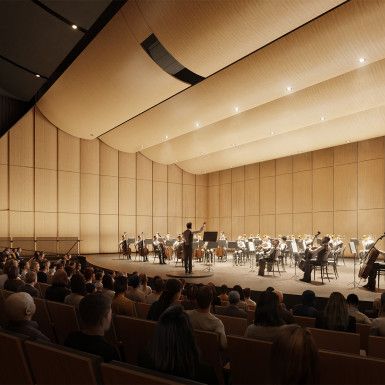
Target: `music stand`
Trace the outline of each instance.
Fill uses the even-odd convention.
[[[204,232],[203,239],[204,242],[216,242],[217,240],[218,232]]]
[[[247,241],[247,246],[249,254],[250,262],[250,272],[254,272],[255,271],[254,264],[253,254],[255,254],[255,259],[256,257],[256,250],[255,245],[253,241],[249,241],[248,243]]]
[[[348,283],[349,287],[352,284],[354,289],[356,286],[356,261],[357,251],[355,242],[352,239],[349,243],[349,247],[352,255],[353,255],[354,264],[353,271],[354,276],[353,277],[353,282]]]
[[[290,242],[289,240],[289,245],[291,253],[294,259],[294,265],[295,271],[293,276],[289,278],[297,278],[299,277],[296,272],[297,270],[297,258],[299,258],[299,252],[298,248],[297,243],[295,240],[291,240]]]

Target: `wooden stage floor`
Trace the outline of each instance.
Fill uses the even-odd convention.
[[[334,280],[334,275],[330,275],[330,282],[325,279],[322,286],[320,274],[317,270],[316,276],[316,280],[309,284],[299,281],[303,274],[300,270],[297,269],[297,278],[293,277],[295,272],[293,267],[286,267],[286,272],[281,272],[281,276],[277,273],[273,277],[271,273],[263,277],[258,276],[257,271],[252,272],[249,265],[243,266],[233,266],[231,255],[228,262],[216,263],[213,267],[213,276],[204,278],[194,278],[186,279],[187,282],[205,283],[212,282],[217,286],[226,284],[231,287],[238,283],[243,287],[249,287],[253,290],[262,291],[271,286],[285,293],[300,295],[304,290],[309,289],[313,290],[317,296],[324,297],[329,297],[330,293],[337,290],[346,296],[351,293],[356,293],[360,300],[372,301],[375,298],[379,297],[384,290],[385,286],[385,282],[382,280],[380,285],[381,289],[374,293],[360,287],[353,288],[353,261],[350,259],[345,259],[345,266],[341,260],[338,267],[339,278]],[[135,271],[139,273],[143,272],[150,276],[158,275],[166,279],[168,274],[182,273],[184,270],[179,263],[176,268],[175,262],[169,262],[163,266],[158,263],[153,263],[153,256],[149,254],[149,262],[130,261],[126,259],[119,259],[119,254],[94,254],[92,255],[86,255],[87,261],[96,266],[107,269],[131,273]],[[193,269],[198,275],[207,267],[202,263],[195,262]],[[356,268],[358,272],[358,264]],[[357,285],[359,280],[357,277]]]

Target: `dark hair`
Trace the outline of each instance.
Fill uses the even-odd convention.
[[[87,326],[95,326],[100,324],[102,320],[111,308],[111,300],[106,296],[100,293],[86,295],[79,303],[79,311],[80,317],[83,323]]]
[[[266,291],[261,293],[255,309],[255,315],[254,324],[264,326],[279,326],[284,324],[284,323],[279,314],[279,306],[280,306],[278,297],[275,293]]]
[[[81,295],[86,295],[86,282],[84,277],[80,274],[75,274],[71,277],[70,282],[70,286],[72,293],[75,293]]]
[[[19,274],[19,270],[18,266],[14,265],[11,265],[8,270],[7,275],[9,280],[12,280],[17,279],[17,278]]]
[[[52,281],[52,286],[57,286],[64,287],[68,285],[68,278],[67,274],[64,270],[60,269],[58,270],[57,270],[53,276]]]
[[[153,290],[158,293],[162,292],[164,288],[164,282],[162,278],[158,277],[155,280],[154,278],[153,286]]]
[[[94,269],[91,267],[87,267],[84,271],[84,277],[86,281],[90,280],[90,278],[91,280],[94,273]]]
[[[73,273],[75,269],[74,268],[72,265],[66,264],[65,268],[64,269],[69,277],[70,276],[73,274]]]
[[[251,294],[251,289],[249,288],[245,288],[244,290],[243,288],[244,297],[246,298],[250,298]]]
[[[233,288],[233,290],[238,292],[240,296],[240,301],[244,301],[245,297],[244,298],[244,293],[242,287],[239,285],[235,285]]]
[[[359,303],[359,299],[357,295],[353,293],[352,293],[348,295],[346,300],[348,304],[355,306],[358,306]]]
[[[158,301],[160,305],[160,314],[168,308],[171,304],[176,293],[180,292],[182,288],[182,286],[181,282],[177,279],[170,278],[172,279],[168,279],[165,285],[165,288],[160,296]]]
[[[207,286],[203,286],[198,289],[197,296],[196,296],[198,307],[202,309],[206,309],[210,306],[214,296],[213,297],[213,292],[211,287]]]
[[[135,290],[135,288],[139,287],[140,281],[139,276],[136,274],[134,274],[130,276],[128,281],[130,286],[132,286]]]
[[[19,270],[21,274],[22,271],[25,267],[28,261],[26,260],[21,260],[19,263]]]
[[[114,290],[114,281],[111,275],[109,274],[105,274],[102,279],[103,288],[111,290]]]
[[[275,289],[273,287],[269,286],[270,287],[267,287],[265,291],[268,292],[274,292]]]
[[[192,327],[188,316],[183,310],[181,306],[170,306],[161,316],[156,326],[154,335],[149,353],[151,363],[154,369],[167,373],[183,377],[187,375],[193,379],[196,369],[199,364],[199,353],[194,336]]]
[[[186,225],[187,229],[191,229],[192,227],[192,223],[190,222],[189,221]]]
[[[95,274],[95,280],[99,280],[98,281],[102,279],[103,277],[103,271],[97,271]]]
[[[306,306],[314,306],[315,295],[314,291],[310,290],[305,290],[302,294],[302,304]]]
[[[228,290],[228,286],[224,284],[222,285],[221,285],[220,289],[220,293],[223,294],[227,294]]]
[[[189,285],[185,291],[186,296],[189,301],[193,301],[197,299],[198,286],[194,284],[189,284]]]
[[[116,295],[124,292],[127,291],[128,287],[127,277],[123,276],[119,276],[115,278],[114,286],[114,290]]]
[[[310,332],[306,329],[298,325],[289,325],[284,327],[275,339],[272,345],[270,357],[270,382],[274,384],[315,384],[319,383],[319,358],[318,349]]]
[[[332,330],[346,330],[349,324],[349,316],[346,301],[343,295],[339,292],[333,292],[330,296],[324,311],[324,317],[326,328]]]

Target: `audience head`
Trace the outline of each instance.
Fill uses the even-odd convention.
[[[21,260],[19,263],[19,267],[20,273],[24,270],[29,270],[30,266],[29,262],[26,260]]]
[[[71,265],[67,264],[64,268],[64,269],[66,272],[68,277],[71,277],[73,275],[74,271],[75,270],[73,265]]]
[[[240,296],[238,291],[233,290],[229,292],[228,297],[229,304],[233,305],[237,305],[240,301]]]
[[[279,290],[276,289],[272,292],[275,293],[277,295],[279,302],[279,303],[283,303],[283,293]]]
[[[337,292],[333,292],[330,296],[324,311],[325,320],[327,328],[331,330],[343,330],[347,328],[349,320],[348,310],[347,309],[347,305],[344,297],[341,293]]]
[[[163,291],[164,287],[164,282],[162,278],[158,277],[154,279],[153,286],[152,285],[153,290],[157,293],[161,293]]]
[[[279,326],[284,323],[281,318],[279,312],[280,305],[278,297],[274,292],[266,292],[262,292],[257,303],[255,311],[255,315],[254,324],[262,326]]]
[[[141,285],[147,285],[148,281],[147,275],[145,273],[141,273],[140,275],[139,273],[139,280]]]
[[[35,260],[33,260],[30,265],[30,270],[37,272],[39,271],[40,267],[39,262]]]
[[[269,286],[270,287],[266,287],[268,288],[264,291],[269,292],[274,292],[274,288]]]
[[[315,384],[319,383],[319,360],[318,349],[311,334],[308,330],[297,325],[289,325],[283,328],[274,341],[271,349],[270,360],[270,368],[271,382],[274,384]]]
[[[198,288],[198,286],[194,284],[189,284],[185,290],[186,292],[186,296],[189,301],[195,301],[197,296]]]
[[[28,284],[32,285],[37,283],[37,273],[34,271],[28,271],[25,276],[25,283]]]
[[[136,274],[132,274],[129,278],[129,285],[133,287],[134,289],[138,288],[140,284],[140,280],[138,275]]]
[[[17,278],[19,274],[19,270],[18,266],[13,264],[8,268],[7,273],[8,279],[11,280],[17,279]]]
[[[306,306],[314,306],[315,299],[315,295],[314,291],[310,290],[305,290],[302,294],[302,304]]]
[[[87,267],[84,271],[84,277],[87,282],[90,281],[92,281],[94,277],[94,269],[91,267]]]
[[[159,302],[163,305],[161,306],[165,309],[178,300],[180,297],[182,289],[182,285],[180,281],[176,279],[171,278],[166,281],[165,288],[162,293],[159,299]]]
[[[127,277],[123,276],[118,276],[115,278],[114,287],[115,295],[121,294],[126,292],[128,288],[128,282]]]
[[[96,293],[94,294],[89,294],[83,298],[80,302],[79,307],[79,312],[81,320],[83,324],[86,329],[91,328],[98,328],[106,331],[110,328],[111,322],[111,300],[106,296],[100,293]]]
[[[19,292],[10,295],[5,301],[4,306],[6,315],[9,321],[16,321],[31,320],[31,319],[35,312],[36,308],[34,301],[30,294],[23,292]]]
[[[196,298],[198,306],[201,309],[209,309],[213,299],[213,293],[211,287],[207,286],[201,286],[198,291],[197,294]]]
[[[222,286],[221,284],[220,290],[220,294],[227,294],[228,292],[228,286],[224,284]]]
[[[7,259],[4,266],[3,272],[8,275],[8,272],[15,266],[17,267],[18,265],[16,260],[12,259]]]
[[[67,273],[62,269],[58,269],[53,276],[52,281],[52,285],[55,286],[67,286],[68,284],[68,278]]]
[[[111,275],[109,274],[104,274],[102,280],[103,288],[106,289],[110,290],[114,290],[114,281]]]
[[[95,280],[98,281],[102,281],[102,280],[104,273],[103,271],[99,271],[95,272]]]
[[[75,274],[71,277],[70,281],[70,285],[72,293],[73,293],[85,296],[87,292],[86,289],[86,282],[84,277],[80,274]]]
[[[240,301],[244,301],[244,295],[242,287],[239,285],[235,285],[232,290],[235,291],[237,291],[238,292],[240,297]]]
[[[347,304],[351,306],[358,307],[359,303],[359,299],[357,295],[353,293],[352,293],[348,295],[346,300]]]

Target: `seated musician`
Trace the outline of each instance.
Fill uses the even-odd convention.
[[[182,235],[178,234],[177,239],[174,243],[173,246],[174,253],[177,259],[182,259],[183,261],[183,242]]]
[[[366,258],[363,262],[363,264],[367,266],[368,272],[368,281],[366,285],[362,286],[363,287],[371,291],[375,291],[376,289],[376,281],[377,275],[381,268],[381,264],[377,262],[376,262],[378,258],[379,254],[381,254],[385,257],[385,251],[381,250],[380,250],[375,247],[373,250],[377,252],[375,253],[367,253],[367,257]],[[372,246],[375,243],[373,242]],[[372,254],[372,256],[369,255]],[[367,277],[362,277],[365,278]]]
[[[136,247],[139,254],[139,255],[143,257],[143,261],[148,261],[148,257],[147,254],[149,254],[145,252],[145,247],[144,240],[139,234],[135,243],[135,247]]]
[[[222,231],[220,233],[219,240],[227,240],[225,233]]]
[[[274,262],[281,254],[279,241],[278,239],[274,239],[271,243],[271,247],[272,248],[268,249],[267,253],[262,256],[259,261],[259,270],[258,275],[263,276],[264,276],[266,265],[267,263],[267,268],[268,272],[270,272],[272,268],[272,266]]]
[[[311,283],[311,273],[314,266],[320,266],[330,252],[330,245],[329,247],[330,238],[326,235],[321,241],[321,245],[313,250],[306,249],[305,254],[305,260],[299,264],[299,268],[304,271],[304,275],[301,281]]]
[[[165,264],[164,257],[164,247],[161,246],[163,246],[159,240],[159,237],[156,236],[159,235],[159,233],[156,234],[158,235],[154,235],[153,238],[153,246],[155,254],[157,252],[159,256],[159,263],[161,264]]]
[[[238,250],[234,252],[235,265],[239,265],[238,264],[242,258],[246,250],[246,245],[241,235],[239,237],[238,235],[237,246]]]

